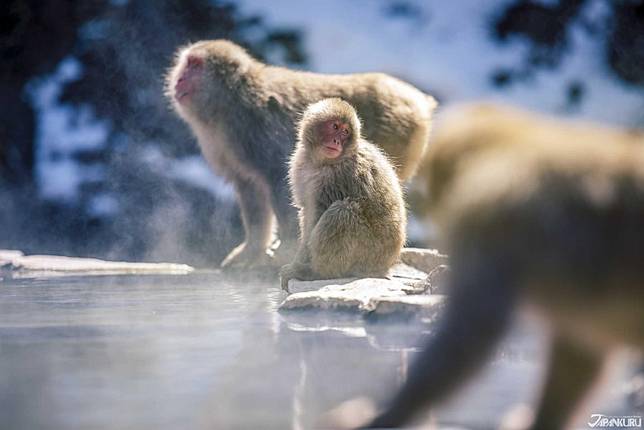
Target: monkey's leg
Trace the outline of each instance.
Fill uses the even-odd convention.
[[[567,422],[583,396],[589,389],[600,372],[605,360],[604,355],[580,345],[570,338],[563,335],[557,335],[553,341],[547,378],[541,397],[540,405],[531,428],[535,429],[550,430],[564,428]]]
[[[282,266],[279,273],[281,284],[281,288],[285,291],[289,292],[288,283],[290,279],[309,280],[317,279],[318,277],[312,269],[309,250],[305,239],[303,238],[298,245],[298,248],[292,262]],[[301,231],[307,231],[308,227],[302,224]]]
[[[436,332],[431,336],[422,353],[416,358],[411,367],[406,381],[386,411],[374,419],[366,428],[385,428],[400,427],[410,421],[420,409],[443,399],[448,395],[484,364],[487,357],[494,349],[496,343],[505,331],[516,299],[516,289],[509,271],[499,265],[503,260],[490,258],[484,261],[479,257],[465,265],[453,254],[454,259],[449,288],[452,293]]]
[[[318,276],[314,273],[309,263],[303,263],[297,261],[284,265],[280,270],[280,279],[281,287],[283,290],[288,292],[288,281],[291,279],[306,280],[310,280],[317,279]]]
[[[367,250],[364,245],[365,239],[370,237],[371,233],[366,226],[360,214],[360,207],[358,202],[348,198],[341,201],[337,201],[330,205],[320,217],[311,232],[308,242],[308,246],[313,270],[318,274],[318,279],[343,277],[348,275],[359,253],[372,252],[376,250]]]
[[[267,187],[263,184],[241,178],[235,181],[235,187],[238,197],[245,234],[245,241],[231,251],[221,264],[221,268],[259,266],[268,264],[269,260],[266,251],[271,237],[272,219],[272,214]]]
[[[280,266],[289,262],[293,261],[297,249],[299,232],[297,211],[291,202],[291,195],[286,172],[283,178],[273,187],[271,195],[271,200],[278,224],[278,233],[280,241],[280,246],[275,252],[274,265]]]

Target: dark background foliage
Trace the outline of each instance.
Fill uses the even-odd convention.
[[[143,163],[136,155],[144,142],[153,142],[167,157],[179,157],[198,152],[189,131],[170,110],[162,94],[163,75],[177,47],[189,41],[227,37],[244,45],[261,59],[265,53],[278,51],[286,63],[294,65],[307,62],[299,32],[291,29],[268,27],[259,16],[241,16],[233,3],[201,0],[177,0],[171,1],[133,0],[121,5],[116,2],[104,1],[12,0],[0,19],[1,78],[0,129],[0,197],[3,202],[0,212],[0,247],[18,247],[29,252],[88,254],[126,258],[147,258],[186,259],[198,262],[215,261],[242,236],[239,218],[235,210],[226,210],[209,192],[163,177]],[[72,155],[82,165],[104,165],[107,172],[104,179],[84,183],[78,201],[72,204],[38,200],[34,179],[35,127],[35,109],[24,93],[32,78],[52,73],[63,57],[75,56],[82,65],[82,75],[65,87],[60,102],[79,106],[90,104],[98,117],[109,119],[111,126],[108,144],[97,150],[79,150]],[[108,191],[118,196],[120,216],[110,219],[89,216],[85,204],[89,196]],[[165,240],[178,241],[186,246],[166,247],[171,254],[150,253],[168,232],[173,235]]]

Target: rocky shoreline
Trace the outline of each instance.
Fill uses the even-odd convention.
[[[345,311],[367,315],[376,315],[380,316],[401,313],[412,313],[418,316],[433,316],[446,300],[441,283],[446,268],[447,256],[431,249],[405,248],[401,255],[401,263],[395,266],[387,278],[350,278],[310,281],[290,280],[288,288],[291,294],[280,304],[280,311],[308,310],[329,311]]]
[[[285,312],[313,310],[322,311],[344,311],[357,314],[382,316],[401,313],[432,317],[443,304],[445,297],[441,284],[448,257],[435,250],[416,248],[405,248],[401,255],[401,262],[394,267],[387,278],[349,278],[309,281],[289,280],[289,294],[278,307],[280,311]],[[50,255],[28,255],[16,250],[0,250],[0,279],[23,279],[67,276],[126,275],[182,275],[195,272],[194,268],[186,264],[128,262]]]

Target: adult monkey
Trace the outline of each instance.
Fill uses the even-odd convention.
[[[450,301],[438,328],[408,372],[409,378],[384,411],[366,426],[370,428],[398,428],[410,422],[420,410],[444,400],[480,368],[506,330],[513,312],[526,303],[540,314],[551,330],[551,353],[541,399],[530,429],[548,430],[565,428],[612,352],[626,346],[644,350],[644,264],[644,134],[557,121],[511,108],[475,106],[458,111],[438,128],[426,162],[430,198],[427,205],[450,256],[451,275],[449,279]]]
[[[469,103],[457,104],[442,110],[433,121],[432,148],[421,163],[409,190],[407,198],[414,213],[427,217],[430,208],[447,188],[443,185],[451,180],[459,171],[467,169],[467,164],[476,163],[478,155],[485,155],[494,150],[514,149],[517,145],[532,147],[548,142],[564,147],[571,140],[593,144],[611,143],[644,145],[644,131],[639,129],[616,128],[592,123],[568,121],[536,113],[509,105],[487,102]]]
[[[167,75],[166,93],[178,114],[190,125],[207,160],[215,170],[234,184],[241,210],[246,240],[230,252],[222,263],[222,267],[263,265],[269,262],[266,253],[272,235],[272,214],[276,217],[281,243],[274,263],[280,265],[290,261],[295,251],[298,233],[297,214],[290,200],[288,177],[288,161],[296,140],[296,125],[300,115],[309,104],[325,98],[339,97],[351,103],[365,122],[364,136],[386,152],[401,180],[408,179],[414,174],[429,140],[432,113],[437,104],[432,97],[397,79],[381,73],[342,75],[322,75],[266,65],[253,58],[240,46],[226,40],[200,41],[179,49],[173,66]]]

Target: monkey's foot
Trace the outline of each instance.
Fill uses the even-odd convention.
[[[250,247],[244,242],[232,250],[220,265],[222,269],[257,268],[272,266],[272,258],[267,254],[265,249],[254,247]]]
[[[312,270],[308,264],[304,264],[296,262],[290,263],[281,267],[280,272],[279,271],[281,287],[284,291],[289,292],[288,287],[288,283],[290,279],[309,280],[314,279]]]
[[[279,273],[281,289],[284,291],[289,292],[288,288],[288,284],[289,280],[294,278],[296,272],[294,268],[294,264],[286,264],[280,269]]]

